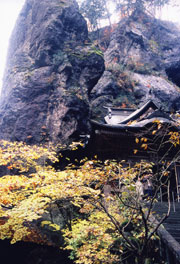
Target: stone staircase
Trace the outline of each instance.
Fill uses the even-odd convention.
[[[164,228],[169,232],[178,243],[180,243],[180,203],[171,203],[171,209],[169,217],[163,223]],[[168,204],[164,202],[160,203],[157,203],[155,206],[154,211],[155,211],[157,215],[156,218],[159,219],[164,215],[167,213],[168,209]]]
[[[171,264],[180,264],[180,203],[171,203],[171,208],[169,217],[165,220],[158,230],[158,233],[161,238],[162,243],[162,250],[166,256],[166,263]],[[153,209],[154,209],[155,213],[155,217],[158,221],[159,220],[167,213],[168,209],[168,205],[165,201],[161,203],[157,203]]]

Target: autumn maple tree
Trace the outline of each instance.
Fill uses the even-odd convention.
[[[137,146],[135,153],[139,151],[147,152],[151,157],[151,162],[143,160],[130,164],[125,161],[118,162],[111,160],[101,163],[95,160],[86,162],[76,173],[83,172],[83,177],[81,183],[83,188],[88,188],[89,194],[79,200],[78,204],[81,213],[84,213],[86,217],[74,219],[70,231],[67,227],[65,231],[65,240],[67,244],[66,248],[72,250],[71,258],[77,263],[150,263],[150,258],[152,263],[160,263],[159,256],[157,257],[155,253],[157,250],[157,231],[162,222],[169,216],[170,210],[170,177],[169,170],[172,164],[179,161],[179,139],[180,135],[175,125],[158,120],[154,120],[151,126],[138,134],[135,139]],[[161,188],[164,188],[167,198],[168,206],[167,213],[157,222],[154,217],[154,210]],[[153,183],[153,193],[149,196],[143,196],[138,191],[137,182],[145,180],[148,175]],[[175,150],[174,156],[169,159],[169,155],[173,148]]]
[[[152,173],[152,169],[153,163],[143,161],[130,166],[125,162],[107,161],[101,167],[97,166],[97,161],[88,161],[81,168],[81,173],[85,170],[83,186],[88,190],[86,197],[82,198],[77,202],[80,207],[80,212],[87,216],[82,219],[74,219],[72,225],[72,230],[65,229],[65,239],[67,243],[67,248],[72,250],[71,257],[76,260],[76,263],[126,263],[126,260],[132,263],[142,263],[151,256],[152,258],[152,252],[155,248],[155,242],[157,238],[156,232],[159,226],[166,216],[157,224],[152,219],[152,214],[155,200],[154,196],[143,201],[137,191],[136,182],[138,177],[142,177],[142,175]],[[103,187],[109,185],[110,191],[107,193]],[[90,178],[87,179],[87,171],[89,171]],[[148,201],[148,206],[146,206]]]
[[[144,263],[151,257],[155,264],[156,257],[157,229],[168,215],[169,211],[158,222],[154,220],[153,212],[161,186],[166,187],[167,196],[169,197],[169,168],[172,162],[166,162],[165,157],[159,160],[160,164],[158,172],[152,171],[155,163],[143,160],[129,164],[125,161],[110,160],[100,161],[95,156],[92,160],[82,159],[78,168],[71,164],[63,170],[55,170],[54,162],[58,162],[56,149],[52,146],[30,146],[21,142],[11,142],[0,140],[0,164],[2,176],[0,180],[0,239],[10,239],[12,244],[20,240],[48,244],[52,243],[43,233],[43,228],[48,225],[52,232],[60,232],[64,235],[65,244],[64,248],[72,251],[70,257],[77,263],[87,264],[124,263],[128,261],[132,263]],[[63,226],[44,217],[53,204],[63,207],[70,211]],[[137,179],[143,180],[144,176],[150,174],[154,187],[154,192],[151,197],[141,196],[137,190]],[[136,143],[144,152],[152,149],[151,138],[140,135],[136,139]],[[166,139],[169,145],[179,146],[179,132],[172,131],[167,133]],[[157,138],[162,126],[161,122],[156,121],[150,133]],[[76,144],[72,144],[72,149],[76,149]],[[177,154],[174,161],[178,159]]]

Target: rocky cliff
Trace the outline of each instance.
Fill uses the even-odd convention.
[[[101,117],[102,105],[109,104],[127,106],[131,107],[148,99],[152,99],[158,104],[162,106],[167,110],[180,110],[180,76],[179,72],[180,68],[180,30],[172,23],[158,20],[143,13],[134,13],[131,17],[120,22],[112,33],[110,44],[104,54],[106,68],[102,76],[91,92],[91,100],[92,108],[95,109],[94,113],[94,117],[98,115]]]
[[[76,138],[80,133],[84,133],[88,131],[89,102],[88,98],[91,90],[97,82],[104,70],[104,61],[101,52],[89,41],[87,27],[85,20],[79,12],[77,3],[73,0],[27,0],[19,17],[11,38],[3,87],[1,96],[0,109],[0,137],[13,140],[20,140],[37,143],[47,140],[66,142],[71,138]]]
[[[88,121],[91,114],[93,118],[102,118],[102,106],[106,104],[136,106],[148,98],[152,98],[167,109],[180,110],[180,104],[180,31],[175,25],[152,18],[143,13],[135,13],[129,18],[123,20],[110,32],[103,57],[102,51],[89,39],[86,22],[79,12],[76,0],[27,0],[17,22],[11,38],[6,70],[4,77],[4,83],[0,101],[0,138],[40,143],[46,140],[66,142],[70,139],[77,139],[80,134],[89,132],[89,126]]]

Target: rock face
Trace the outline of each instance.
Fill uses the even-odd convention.
[[[77,3],[73,0],[27,0],[17,22],[11,38],[6,70],[0,103],[0,137],[6,139],[27,141],[31,143],[38,143],[46,140],[66,142],[71,138],[74,139],[81,133],[86,133],[88,129],[89,105],[89,93],[104,71],[104,62],[101,52],[89,41],[86,22],[79,12]]]
[[[91,90],[91,102],[92,108],[96,110],[93,115],[94,117],[98,115],[101,117],[101,106],[105,104],[132,106],[140,103],[145,100],[152,98],[157,103],[168,109],[180,110],[180,73],[180,31],[173,23],[161,21],[150,17],[143,13],[134,13],[129,19],[125,19],[119,23],[119,24],[112,34],[110,43],[104,55],[105,61],[106,69],[96,86]]]
[[[0,138],[28,141],[30,143],[39,143],[47,140],[65,142],[76,139],[82,134],[90,131],[88,121],[90,116],[101,119],[104,114],[103,106],[109,104],[117,106],[136,106],[145,100],[152,98],[157,103],[169,110],[180,110],[180,31],[174,24],[161,21],[150,17],[143,13],[134,13],[130,18],[122,20],[111,33],[107,27],[98,34],[102,37],[100,44],[107,50],[103,53],[89,40],[86,22],[79,12],[76,0],[27,0],[20,15],[11,38],[7,65],[4,77],[4,84],[0,101]],[[92,38],[96,40],[96,36],[91,34]]]

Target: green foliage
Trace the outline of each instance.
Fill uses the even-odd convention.
[[[59,65],[64,61],[65,55],[63,51],[62,50],[58,50],[53,56],[53,64],[55,65]]]
[[[89,55],[94,53],[102,57],[104,57],[104,55],[102,51],[98,48],[96,46],[92,45],[90,48],[90,52],[88,53]]]
[[[158,54],[159,52],[159,46],[157,42],[155,40],[151,39],[149,42],[151,50],[155,53]]]
[[[102,51],[96,46],[92,44],[88,44],[88,49],[82,50],[72,51],[68,54],[70,55],[81,60],[85,60],[89,58],[87,57],[93,54],[96,54],[102,57],[104,57],[104,55]]]

